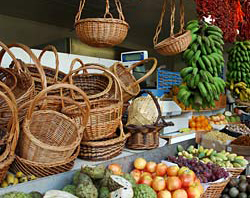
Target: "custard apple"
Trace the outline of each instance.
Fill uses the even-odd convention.
[[[93,179],[102,179],[104,176],[105,171],[105,167],[103,165],[99,165],[97,166],[82,166],[81,171],[81,172],[86,174]]]
[[[145,184],[141,184],[137,185],[134,189],[133,187],[134,191],[134,198],[157,198],[157,195],[155,191],[149,186]]]
[[[117,190],[110,193],[110,198],[133,198],[134,194],[132,187],[129,188],[125,187],[123,188],[121,188]]]
[[[71,194],[76,195],[76,186],[74,185],[67,185],[61,190],[67,192]]]
[[[96,187],[92,184],[85,185],[83,184],[79,184],[76,190],[76,196],[80,198],[98,198],[98,192]]]
[[[111,192],[119,189],[120,188],[125,188],[123,187],[132,188],[132,184],[128,181],[122,177],[121,176],[113,175],[111,176],[110,177],[108,183],[108,187]]]

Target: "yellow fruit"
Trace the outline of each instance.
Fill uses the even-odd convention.
[[[38,178],[34,175],[30,175],[29,177],[28,175],[28,180],[34,180]]]
[[[25,175],[21,172],[17,172],[16,175],[17,178],[20,178],[24,176]]]
[[[15,185],[19,183],[19,182],[18,178],[14,178],[14,181],[13,185]]]
[[[8,184],[6,180],[4,180],[1,184],[2,189],[3,188],[8,187]]]
[[[7,174],[7,178],[6,176],[7,180],[6,178],[8,185],[13,185],[14,183],[14,178],[15,178],[13,174]]]
[[[28,180],[28,178],[26,176],[19,179],[20,184],[21,183],[29,181]]]

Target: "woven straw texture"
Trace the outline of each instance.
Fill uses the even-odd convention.
[[[4,68],[1,68],[0,66],[0,82],[1,82],[7,85],[11,90],[12,92],[13,88],[14,90],[17,84],[17,79],[16,77],[11,71]],[[3,91],[2,89],[1,91]]]
[[[161,16],[156,31],[153,41],[155,50],[160,54],[163,55],[175,55],[185,51],[191,42],[192,38],[191,36],[191,32],[189,30],[187,31],[184,30],[184,7],[183,0],[180,0],[180,29],[179,33],[175,34],[174,35],[174,30],[175,10],[175,0],[171,0],[171,9],[170,30],[170,37],[158,43],[158,38],[162,28],[163,19],[166,11],[167,1],[168,0],[164,0]]]
[[[125,21],[124,14],[123,16],[121,4],[119,0],[115,0],[116,5],[118,13],[119,13],[119,19],[114,19],[112,15],[109,10],[109,0],[106,0],[106,11],[104,17],[105,18],[93,18],[81,19],[81,14],[85,4],[85,0],[81,0],[80,3],[79,10],[75,18],[75,28],[77,37],[84,43],[85,43],[91,46],[98,47],[109,47],[122,43],[125,38],[126,38],[129,26],[128,25]],[[111,18],[106,18],[109,16]]]
[[[89,113],[90,105],[88,100],[87,95],[78,88],[72,85],[66,84],[57,84],[49,87],[44,90],[37,95],[31,103],[26,116],[22,127],[22,131],[20,139],[20,143],[18,147],[18,153],[20,157],[30,161],[41,163],[55,163],[60,161],[64,161],[72,155],[75,150],[79,145],[82,138],[82,134],[85,129],[86,124],[89,117]],[[67,101],[67,104],[75,105],[80,113],[82,120],[81,126],[75,123],[72,119],[61,113],[56,111],[52,110],[43,109],[34,111],[36,104],[39,104],[39,101],[45,101],[46,105],[46,97],[44,100],[45,93],[55,90],[64,88],[71,89],[80,93],[86,105],[85,109],[77,102],[71,99],[64,97],[60,96],[46,96],[55,100]]]
[[[142,82],[153,73],[157,66],[157,59],[153,58],[148,58],[132,65],[131,67],[127,68],[125,66],[118,62],[113,64],[109,69],[119,80],[119,82],[121,85],[123,93],[123,98],[124,104],[132,98],[139,94],[140,90],[140,85],[138,85]],[[151,68],[144,76],[137,80],[135,78],[131,73],[135,67],[142,65],[149,61],[153,61],[153,64]]]
[[[246,169],[244,168],[226,168],[226,171],[230,173],[232,176],[232,178],[236,178]]]

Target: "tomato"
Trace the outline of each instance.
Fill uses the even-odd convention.
[[[180,179],[178,178],[180,177],[173,176],[171,177],[167,177],[166,182],[166,186],[169,191],[171,191],[176,190],[181,188],[182,184]]]
[[[157,195],[157,198],[171,198],[171,192],[167,190],[162,190],[164,191],[159,191]]]
[[[158,176],[156,177],[155,177],[152,183],[152,188],[156,191],[161,191],[165,189],[166,188],[166,184],[164,178],[159,176]]]
[[[164,176],[167,172],[167,165],[163,163],[159,163],[158,165],[157,163],[156,170],[156,175],[159,176]]]
[[[179,190],[175,190],[172,194],[172,198],[188,198],[187,192],[183,189],[177,189]]]
[[[156,164],[157,165],[155,162],[149,161],[151,162],[147,162],[145,169],[147,171],[151,173],[155,172],[156,168]]]
[[[122,167],[118,164],[111,164],[108,166],[109,167],[107,168],[113,172],[113,174],[117,175],[121,175],[122,173]]]
[[[167,175],[170,176],[177,176],[179,168],[178,166],[171,166],[167,168]]]
[[[182,183],[182,187],[185,188],[186,188],[192,185],[194,182],[195,177],[193,176],[195,176],[194,173],[189,170],[186,170],[183,174],[179,175],[181,176],[179,177]]]
[[[133,176],[134,180],[135,178],[136,183],[138,183],[141,177],[141,171],[136,169],[135,169],[129,173]]]
[[[134,167],[137,169],[142,170],[146,167],[147,161],[143,158],[137,158],[134,162]]]
[[[194,186],[189,186],[191,187],[187,188],[186,193],[187,191],[188,197],[189,198],[200,198],[201,194],[199,188]]]
[[[149,186],[151,186],[153,181],[152,177],[151,177],[147,175],[146,175],[142,177],[141,177],[138,183],[141,184],[145,184]]]

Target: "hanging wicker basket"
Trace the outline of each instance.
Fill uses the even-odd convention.
[[[28,111],[23,123],[21,135],[18,148],[18,154],[20,157],[30,161],[41,163],[55,163],[60,161],[64,161],[72,155],[75,150],[79,145],[81,141],[83,132],[89,118],[89,112],[90,106],[89,101],[86,94],[76,87],[72,85],[66,84],[56,84],[47,88],[39,93],[30,104]],[[63,114],[63,113],[48,109],[46,109],[46,97],[49,100],[54,99],[54,101],[61,101],[63,106],[63,101],[66,101],[68,105],[75,105],[82,119],[81,125],[76,124],[72,119]],[[85,109],[77,102],[69,98],[61,96],[46,96],[46,93],[58,89],[72,89],[80,93],[85,103]],[[44,101],[43,109],[34,111],[35,107],[40,101]]]
[[[95,65],[89,65],[84,68],[80,68],[76,70],[72,71],[72,73],[76,73],[83,69],[89,70],[87,69],[94,69],[104,71],[105,73],[113,78],[114,91],[115,92],[111,94],[115,97],[113,98],[98,98],[90,101],[91,108],[90,109],[90,116],[86,128],[84,132],[82,141],[99,140],[104,138],[109,137],[114,134],[121,120],[122,114],[123,103],[121,89],[120,85],[117,78],[109,71],[103,67]],[[76,107],[67,107],[62,111],[70,117],[74,117],[75,122],[79,122],[81,120],[75,113]],[[86,104],[82,103],[83,107]]]
[[[191,42],[192,40],[191,32],[188,30],[184,30],[184,7],[183,0],[180,0],[180,29],[179,33],[175,34],[174,35],[174,30],[175,10],[175,0],[171,0],[171,9],[170,30],[170,37],[158,43],[158,38],[162,28],[163,19],[166,11],[167,1],[168,0],[164,0],[162,11],[159,23],[157,27],[155,35],[153,41],[155,50],[160,54],[163,55],[175,55],[180,53],[186,50]]]
[[[109,10],[110,9],[109,4],[109,0],[106,0],[106,11],[104,17],[105,18],[91,18],[81,19],[81,14],[85,4],[85,0],[81,0],[80,3],[79,10],[75,18],[75,28],[77,37],[84,43],[85,43],[91,46],[98,47],[110,47],[122,43],[125,38],[126,38],[129,26],[126,22],[122,11],[122,7],[120,1],[121,0],[114,0],[119,14],[119,19],[114,19],[112,15]],[[109,16],[110,18],[107,17]]]
[[[137,96],[140,96],[145,93],[149,94],[152,98],[158,112],[158,116],[156,120],[155,120],[153,124],[136,125],[130,124],[124,127],[126,128],[131,135],[128,139],[127,142],[126,147],[130,149],[140,150],[157,148],[159,145],[159,133],[162,128],[169,126],[173,126],[173,123],[171,122],[166,123],[162,117],[160,106],[157,99],[154,96],[151,92],[147,91],[141,91],[139,95]],[[141,116],[143,117],[145,115],[136,115],[136,116],[132,118],[132,119],[136,117],[140,120],[138,117]],[[144,112],[147,114],[150,112]]]
[[[123,98],[124,104],[132,98],[139,94],[140,90],[140,85],[138,85],[142,82],[154,72],[157,66],[158,62],[156,58],[148,58],[132,65],[131,67],[127,68],[121,63],[119,62],[113,64],[109,69],[119,80],[120,83],[123,91]],[[149,61],[153,61],[153,64],[151,68],[144,76],[137,80],[135,78],[131,73],[135,67],[139,66]]]

